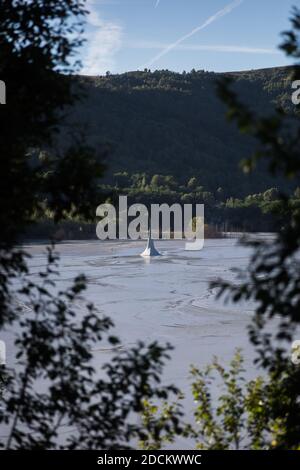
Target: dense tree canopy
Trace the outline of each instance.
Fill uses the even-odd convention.
[[[157,174],[171,175],[177,179],[180,184],[184,184],[190,179],[196,176],[199,186],[204,186],[207,191],[216,191],[220,186],[232,197],[244,197],[255,192],[262,192],[273,186],[289,185],[281,179],[273,179],[265,169],[264,164],[259,165],[259,169],[252,174],[243,175],[239,170],[239,162],[255,148],[255,141],[249,137],[239,133],[235,124],[227,122],[225,118],[225,107],[216,95],[217,82],[225,75],[200,71],[182,74],[164,70],[157,71],[131,72],[103,77],[82,77],[78,79],[86,92],[86,99],[75,107],[71,121],[78,123],[87,131],[89,143],[97,148],[105,142],[110,144],[112,149],[108,162],[108,171],[106,179],[110,183],[112,173],[127,172],[131,175],[144,172],[150,178]],[[236,90],[242,100],[261,115],[271,113],[275,106],[290,108],[291,68],[275,68],[254,71],[225,74],[234,80]],[[62,135],[64,140],[67,127],[63,128]]]

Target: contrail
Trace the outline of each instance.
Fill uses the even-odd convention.
[[[235,0],[229,4],[207,19],[204,23],[199,26],[195,28],[190,32],[182,37],[172,44],[171,44],[149,61],[146,65],[141,68],[148,67],[152,65],[157,61],[179,45],[186,40],[191,37],[199,31],[204,29],[212,23],[222,17],[230,13],[234,9],[240,5],[244,0]]]
[[[160,2],[160,0],[156,0],[155,8],[157,8]]]

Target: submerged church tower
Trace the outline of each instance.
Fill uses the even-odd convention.
[[[151,220],[150,222],[150,226],[148,234],[148,239],[146,248],[144,251],[140,256],[144,257],[148,257],[161,256],[161,255],[157,250],[155,247],[154,242],[151,236]]]

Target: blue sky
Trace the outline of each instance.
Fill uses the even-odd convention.
[[[289,28],[289,18],[293,4],[299,6],[299,0],[86,0],[89,13],[86,30],[87,42],[81,52],[81,58],[83,65],[82,74],[99,75],[108,71],[116,73],[147,68],[154,69],[167,69],[181,72],[192,68],[213,71],[225,71],[242,70],[285,65],[289,63],[277,47],[281,40],[280,32]]]

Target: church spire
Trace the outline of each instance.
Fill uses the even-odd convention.
[[[152,238],[151,231],[151,218],[149,222],[148,239],[146,248],[142,254],[141,252],[141,256],[146,257],[160,256],[161,255],[157,250],[155,247],[154,242]]]

